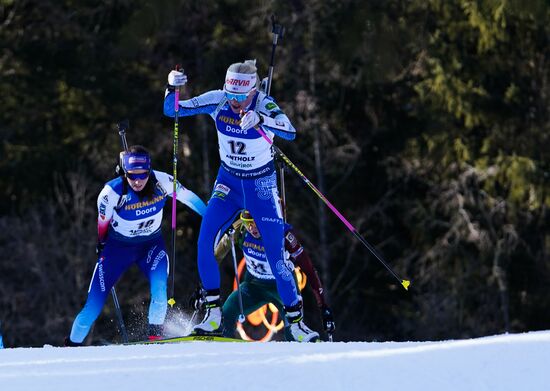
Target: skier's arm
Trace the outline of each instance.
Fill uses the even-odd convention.
[[[112,218],[114,210],[121,196],[115,192],[110,186],[106,185],[102,190],[99,195],[97,199],[98,217],[97,223],[98,231],[98,243],[104,243],[107,237],[110,222]]]
[[[203,216],[206,209],[206,205],[195,193],[190,190],[186,188],[178,181],[176,183],[176,199],[180,202],[186,205],[198,214]],[[172,196],[173,182],[173,177],[166,173],[158,171],[154,171],[157,180],[167,193],[170,196]]]
[[[225,257],[231,250],[231,240],[230,235],[227,233],[222,236],[222,237],[218,243],[215,248],[215,257],[219,264],[221,263]],[[234,222],[232,226],[235,231],[234,236],[235,243],[238,245],[240,243],[240,239],[242,235],[241,227],[242,223],[240,219],[239,219]]]
[[[178,116],[190,116],[200,114],[210,114],[214,112],[224,97],[224,92],[221,90],[216,90],[212,91],[209,91],[198,96],[187,100],[180,100],[179,105]],[[164,106],[164,114],[169,117],[174,117],[175,115],[174,92],[168,88],[165,93]]]
[[[279,137],[288,140],[293,140],[296,136],[296,131],[289,119],[274,101],[271,97],[266,96],[260,104],[258,112],[260,119],[260,124],[259,124],[264,131],[270,131]]]

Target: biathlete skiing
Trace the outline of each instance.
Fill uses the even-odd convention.
[[[284,317],[284,307],[276,288],[274,275],[266,258],[262,238],[252,217],[246,210],[241,213],[240,217],[233,225],[234,232],[232,236],[227,233],[222,237],[215,250],[216,257],[220,263],[235,245],[241,248],[245,260],[246,270],[240,284],[243,310],[245,317],[268,303],[274,304]],[[306,277],[314,295],[321,314],[324,329],[327,334],[335,331],[335,324],[332,312],[327,303],[322,283],[308,253],[303,247],[294,232],[293,227],[286,222],[284,226],[285,260],[290,268],[299,267]],[[239,290],[234,290],[224,303],[222,309],[224,321],[224,337],[235,337],[236,326],[240,313]],[[285,324],[285,339],[290,339],[288,325]]]
[[[122,175],[106,183],[97,200],[98,214],[98,234],[97,251],[98,257],[89,287],[87,300],[83,308],[74,320],[70,335],[65,341],[66,346],[80,346],[88,334],[92,325],[99,315],[110,290],[122,274],[135,263],[149,281],[151,298],[148,315],[149,329],[149,339],[160,339],[167,310],[167,281],[169,261],[161,230],[164,206],[168,196],[172,196],[173,177],[167,173],[152,170],[150,153],[142,146],[133,146],[121,155]],[[202,216],[207,208],[204,202],[194,193],[177,182],[177,200]]]
[[[318,338],[318,334],[307,327],[303,321],[302,301],[293,277],[293,267],[285,262],[283,251],[284,226],[277,185],[272,147],[254,127],[260,128],[272,141],[276,135],[286,140],[293,140],[296,135],[295,129],[273,98],[260,91],[255,60],[230,65],[227,70],[223,89],[210,91],[178,103],[178,116],[208,114],[214,121],[217,131],[221,163],[215,183],[201,226],[198,243],[198,269],[206,306],[205,318],[193,328],[193,334],[221,334],[223,330],[220,291],[220,273],[214,254],[214,248],[217,236],[226,231],[242,210],[247,209],[254,218],[262,237],[267,260],[273,272],[278,292],[283,303],[291,335],[295,341],[309,341]],[[170,117],[175,117],[174,90],[186,84],[187,78],[183,72],[173,70],[168,74],[168,87],[165,94],[164,113]]]

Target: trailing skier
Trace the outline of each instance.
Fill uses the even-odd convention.
[[[233,225],[234,232],[233,239],[230,234],[225,234],[217,245],[215,252],[216,257],[220,263],[231,249],[231,239],[242,249],[246,264],[246,271],[241,283],[242,300],[244,315],[248,315],[269,302],[274,304],[280,313],[284,315],[283,305],[277,291],[273,274],[269,264],[266,259],[262,238],[252,217],[248,211],[243,211],[239,219]],[[291,225],[285,223],[285,262],[292,268],[299,267],[304,273],[311,287],[321,314],[325,332],[332,333],[335,329],[335,325],[332,312],[327,303],[322,284],[307,252],[303,247],[296,236]],[[232,292],[223,305],[224,329],[224,336],[231,337],[235,336],[236,323],[240,313],[237,290]],[[285,338],[291,339],[289,334],[291,325],[286,324],[285,331]],[[316,332],[312,332],[311,340],[318,339],[313,336]]]
[[[106,183],[97,200],[98,212],[98,236],[97,251],[98,259],[92,277],[85,306],[76,317],[73,323],[70,335],[65,341],[66,346],[78,346],[82,344],[100,313],[111,288],[122,274],[133,264],[137,265],[149,281],[151,297],[148,316],[150,339],[161,338],[163,325],[167,309],[167,277],[169,261],[161,231],[161,224],[163,216],[163,207],[173,185],[173,177],[163,172],[152,170],[150,153],[142,146],[133,146],[121,155],[122,175]],[[206,208],[204,202],[194,193],[177,182],[177,200],[184,204],[202,216]]]

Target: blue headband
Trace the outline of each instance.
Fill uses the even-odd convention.
[[[142,152],[138,153],[133,153],[129,152],[123,154],[122,166],[125,172],[136,170],[144,170],[151,171],[151,160],[149,155]]]

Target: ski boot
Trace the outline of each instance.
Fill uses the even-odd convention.
[[[314,342],[318,341],[320,337],[318,333],[314,331],[309,328],[304,324],[303,320],[302,301],[293,306],[285,306],[286,319],[289,325],[289,331],[291,335],[293,340],[297,342]]]
[[[66,336],[64,340],[64,346],[67,347],[78,347],[83,346],[83,343],[79,343],[73,342],[70,338],[70,336]]]
[[[163,338],[163,325],[153,324],[149,324],[148,329],[148,340],[151,341],[157,341]]]
[[[201,323],[199,323],[193,327],[192,335],[222,335],[223,330],[221,304],[219,292],[219,288],[215,290],[207,291],[204,292],[204,301],[201,306],[206,310],[204,318]]]

